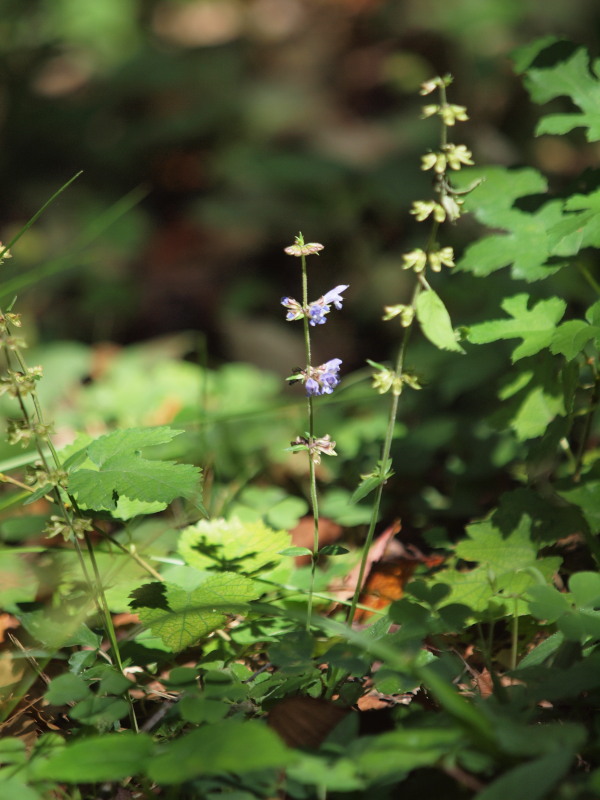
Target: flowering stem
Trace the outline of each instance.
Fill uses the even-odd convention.
[[[315,465],[310,448],[307,452],[309,467],[310,497],[313,519],[313,543],[311,563],[311,572],[307,605],[306,631],[310,630],[312,613],[314,585],[316,572],[319,544],[319,515]],[[309,318],[307,314],[303,318],[303,328],[307,371],[311,368],[312,360]],[[302,289],[302,308],[308,307],[308,283],[306,257],[303,253],[301,259]],[[308,434],[310,443],[314,440],[314,408],[312,395],[307,395]]]
[[[90,576],[77,535],[73,517],[83,517],[73,496],[64,490],[69,502],[70,509],[63,499],[58,483],[60,473],[62,469],[62,463],[49,435],[41,435],[37,431],[26,404],[24,396],[17,383],[13,384],[15,398],[19,405],[26,427],[30,431],[44,469],[49,477],[53,471],[48,462],[43,444],[48,447],[54,467],[54,471],[57,477],[52,489],[52,494],[64,520],[65,526],[70,531],[86,583],[92,588],[95,605],[104,622],[105,631],[110,642],[116,664],[122,673],[123,667],[115,631],[105,594],[92,543],[88,533],[84,531],[86,546],[94,575],[94,581]],[[4,338],[2,344],[9,374],[11,370],[11,353],[14,357],[22,375],[29,375],[30,371],[20,350],[16,343],[9,347],[7,341],[10,336],[9,322],[0,308],[0,316],[4,325]],[[29,391],[38,426],[41,430],[48,429],[35,387]],[[130,719],[134,730],[139,731],[131,697],[127,695]]]
[[[399,403],[399,393],[392,391],[392,399],[384,441],[382,447],[379,478],[380,482],[376,488],[371,513],[369,525],[361,559],[359,573],[353,597],[348,612],[347,619],[350,624],[354,618],[363,584],[368,556],[372,543],[376,526],[378,520],[384,484],[385,473],[390,456]],[[405,353],[410,339],[413,324],[403,329],[403,334],[398,351],[394,371],[394,377],[400,381],[403,373]],[[418,297],[422,289],[422,283],[417,280],[410,305],[414,308]]]
[[[448,75],[422,85],[422,94],[428,94],[435,89],[439,89],[439,104],[424,107],[424,117],[438,114],[441,118],[439,152],[423,156],[423,169],[435,169],[434,190],[438,200],[427,202],[415,202],[412,212],[418,221],[423,221],[431,214],[431,225],[425,249],[416,250],[404,256],[405,268],[414,268],[416,278],[410,306],[397,306],[395,314],[387,315],[394,308],[386,309],[386,320],[402,312],[403,332],[393,373],[381,368],[378,385],[385,391],[391,387],[392,397],[388,422],[378,469],[372,474],[378,481],[375,491],[369,526],[360,564],[359,574],[352,601],[348,613],[348,623],[353,621],[364,580],[368,556],[379,515],[384,483],[389,471],[390,456],[400,397],[404,382],[416,389],[420,387],[404,371],[404,358],[411,334],[414,319],[418,312],[418,302],[421,292],[433,291],[424,274],[427,264],[434,271],[440,271],[442,264],[453,266],[453,253],[451,248],[438,249],[437,238],[440,223],[446,219],[453,221],[459,217],[461,201],[456,199],[447,176],[448,167],[455,170],[460,169],[461,165],[472,164],[471,154],[464,145],[451,145],[448,141],[448,127],[468,118],[464,107],[447,104],[446,86],[452,81]]]

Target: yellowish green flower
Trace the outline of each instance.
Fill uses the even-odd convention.
[[[419,248],[402,255],[403,263],[403,269],[414,269],[414,271],[418,273],[423,271],[426,265],[426,252]]]
[[[452,267],[455,265],[454,260],[454,253],[452,247],[444,247],[437,251],[430,252],[428,256],[429,265],[434,272],[440,272],[443,265],[448,267]]]

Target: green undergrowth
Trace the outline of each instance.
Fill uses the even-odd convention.
[[[193,333],[108,353],[66,341],[25,351],[13,309],[2,314],[2,349],[7,362],[0,405],[10,436],[0,446],[0,475],[7,488],[0,497],[0,603],[2,607],[0,796],[24,798],[173,797],[219,800],[424,797],[530,800],[588,798],[600,796],[600,455],[596,409],[600,393],[599,170],[588,169],[567,187],[554,187],[533,167],[475,167],[462,150],[465,169],[446,179],[446,165],[428,155],[439,202],[429,244],[403,257],[417,278],[412,303],[386,308],[386,317],[417,328],[410,343],[404,337],[396,367],[373,361],[379,394],[369,386],[367,369],[346,376],[336,393],[318,399],[318,431],[331,431],[335,442],[309,432],[288,443],[305,424],[306,400],[282,386],[281,376],[246,364],[207,365]],[[600,65],[582,49],[550,38],[518,51],[513,60],[534,103],[547,104],[535,134],[600,140]],[[458,243],[475,229],[460,216],[467,212],[480,226],[449,275],[436,268],[453,260],[437,243],[438,229]],[[376,547],[399,516],[403,527],[386,554]],[[317,485],[321,537],[313,554],[312,516]],[[365,594],[353,593],[359,567],[370,582]],[[374,532],[372,562],[360,558]],[[456,105],[448,128],[466,118]],[[424,202],[411,213],[425,219]],[[457,285],[470,301],[457,301]],[[303,450],[312,458],[309,477]]]

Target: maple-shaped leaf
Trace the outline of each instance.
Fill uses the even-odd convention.
[[[585,247],[600,247],[600,188],[586,195],[580,194],[574,195],[567,199],[564,205],[564,211],[574,213],[565,213],[561,220],[548,227],[548,244],[553,254],[559,256],[567,256],[576,254]]]
[[[503,385],[498,394],[501,403],[489,419],[494,428],[512,428],[520,442],[547,434],[548,427],[559,417],[564,417],[572,407],[573,397],[575,389],[574,376],[577,372],[576,365],[574,370],[545,351],[519,369],[512,370],[509,381]]]
[[[468,339],[475,344],[487,343],[503,339],[522,338],[523,342],[514,349],[511,360],[514,362],[524,357],[531,356],[550,346],[556,331],[556,326],[566,311],[566,303],[561,299],[554,297],[540,301],[529,310],[528,306],[529,296],[523,293],[504,300],[500,306],[513,318],[486,322],[474,325],[469,330]]]
[[[586,127],[586,139],[590,142],[600,140],[600,59],[595,59],[590,66],[589,56],[585,48],[579,48],[563,60],[546,68],[531,67],[526,70],[525,85],[532,99],[538,103],[545,103],[553,99],[564,96],[569,97],[575,105],[579,107],[581,113],[564,113],[547,115],[537,124],[536,135],[549,134],[562,135],[578,127]]]
[[[478,221],[496,231],[469,246],[457,264],[457,269],[471,272],[478,276],[484,276],[510,265],[513,278],[530,282],[543,279],[553,274],[562,267],[562,263],[548,263],[548,259],[554,255],[547,231],[562,220],[562,200],[550,201],[531,213],[515,208],[515,202],[520,198],[543,193],[547,190],[547,182],[540,173],[530,168],[511,170],[500,167],[482,169],[470,168],[467,175],[456,177],[455,182],[459,188],[465,188],[475,179],[482,179],[482,183],[471,193],[466,196],[464,208],[475,216]]]
[[[235,573],[223,572],[206,577],[196,588],[184,587],[171,583],[153,583],[145,584],[131,594],[131,608],[139,614],[140,620],[174,652],[178,652],[195,643],[222,625],[227,614],[240,612],[248,601],[258,598],[264,589],[250,579]]]
[[[271,569],[282,560],[280,551],[289,546],[291,538],[289,532],[282,530],[275,531],[259,520],[251,521],[241,521],[236,518],[229,520],[218,518],[209,520],[202,520],[184,529],[179,537],[178,550],[188,564],[199,570],[212,570],[217,569],[249,575],[256,572]]]
[[[75,495],[81,506],[89,509],[115,511],[120,497],[151,504],[151,510],[155,511],[160,503],[164,509],[176,497],[188,497],[198,490],[200,470],[195,466],[160,460],[151,460],[144,455],[145,448],[168,443],[181,432],[165,426],[156,428],[135,428],[118,431],[99,437],[84,448],[85,459],[72,457],[77,465],[71,472],[68,479],[69,491]]]
[[[468,537],[457,545],[456,554],[467,561],[476,562],[478,566],[468,571],[449,569],[437,573],[436,580],[450,586],[451,592],[443,601],[443,605],[450,603],[463,603],[470,606],[473,611],[484,612],[492,606],[504,605],[506,613],[521,615],[529,612],[523,595],[529,587],[539,582],[540,575],[549,581],[560,565],[562,559],[554,557],[537,558],[537,546],[533,543],[531,535],[531,518],[524,513],[513,532],[506,536],[490,519],[467,526]]]

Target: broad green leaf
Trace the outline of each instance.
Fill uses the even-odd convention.
[[[13,798],[20,800],[44,800],[44,798],[33,788],[15,777],[6,777],[5,780],[0,773],[0,800],[13,800]]]
[[[141,587],[132,593],[131,608],[139,614],[141,622],[163,641],[171,650],[178,652],[195,643],[223,624],[228,613],[239,612],[249,601],[258,598],[263,591],[260,586],[244,576],[229,572],[222,572],[207,576],[198,588],[186,590],[174,584],[164,583],[151,583]]]
[[[536,134],[564,134],[578,127],[586,127],[586,139],[591,142],[600,139],[600,61],[595,60],[591,66],[588,54],[585,48],[579,48],[568,58],[548,68],[531,68],[527,70],[525,84],[533,100],[538,103],[545,103],[557,97],[566,96],[580,109],[580,113],[552,114],[543,118],[537,126]]]
[[[203,775],[212,775],[222,773],[233,773],[238,774],[260,770],[286,767],[296,759],[295,755],[287,749],[276,734],[260,721],[241,722],[237,720],[227,720],[201,727],[163,746],[163,750],[152,761],[148,770],[149,778],[161,784],[180,784]]]
[[[569,601],[565,594],[558,592],[555,587],[538,585],[530,587],[528,591],[530,613],[538,619],[553,623],[562,615],[569,612],[571,608]]]
[[[553,254],[560,256],[567,256],[575,254],[585,247],[600,247],[600,189],[589,194],[585,195],[578,194],[573,195],[566,200],[564,210],[571,213],[564,214],[563,219],[548,228],[548,241]]]
[[[222,570],[250,575],[273,568],[281,561],[280,551],[286,548],[290,543],[290,534],[283,530],[274,530],[259,520],[243,522],[238,519],[225,520],[218,518],[210,520],[202,520],[195,524],[184,529],[179,538],[178,551],[188,564],[199,570]]]
[[[566,501],[579,507],[593,535],[600,532],[600,477],[596,477],[599,470],[595,470],[589,475],[584,477],[582,481],[573,488],[563,489],[558,492]]]
[[[387,776],[392,777],[398,771],[411,771],[418,768],[433,764],[465,747],[465,735],[459,727],[433,727],[427,728],[398,729],[380,734],[375,737],[369,737],[370,741],[357,747],[357,754],[350,752],[359,768],[359,773],[373,779],[382,779]]]
[[[88,459],[84,464],[91,462],[96,468],[79,467],[69,474],[69,488],[77,497],[80,504],[87,508],[112,511],[117,510],[118,500],[122,495],[130,500],[146,503],[162,503],[164,507],[177,497],[189,497],[197,491],[201,472],[197,467],[165,461],[147,459],[141,452],[144,448],[168,443],[181,432],[166,427],[156,428],[137,428],[117,431],[94,440],[86,449]]]
[[[597,572],[584,571],[573,574],[570,579],[568,587],[578,607],[588,607],[596,609],[600,606],[600,576]]]
[[[547,188],[546,180],[537,172],[531,168],[511,170],[500,167],[483,169],[474,168],[456,179],[457,186],[465,188],[474,178],[482,178],[483,182],[465,198],[465,209],[473,214],[477,220],[495,232],[482,238],[468,247],[457,265],[457,270],[468,271],[479,276],[484,276],[510,265],[512,277],[530,282],[547,278],[562,267],[562,263],[547,263],[553,254],[547,231],[562,220],[562,201],[555,200],[542,205],[537,211],[530,213],[514,207],[515,202],[520,198],[545,192]]]
[[[513,319],[504,319],[481,323],[470,327],[468,340],[476,344],[482,344],[504,339],[520,338],[524,340],[514,351],[512,357],[513,363],[521,358],[533,355],[550,346],[556,331],[556,325],[565,313],[566,302],[556,297],[538,301],[532,308],[528,308],[529,295],[520,294],[503,300],[501,306]]]
[[[515,529],[505,536],[491,518],[466,527],[468,538],[460,542],[456,548],[457,555],[465,560],[476,562],[479,566],[471,570],[463,571],[449,569],[438,572],[435,580],[449,585],[452,592],[441,602],[440,607],[452,603],[464,603],[477,612],[489,611],[494,613],[522,615],[528,613],[528,605],[522,597],[528,588],[538,583],[537,574],[549,581],[562,562],[559,558],[537,558],[537,548],[531,539],[531,519],[524,514]]]
[[[441,298],[432,289],[420,293],[416,303],[416,315],[425,336],[440,349],[463,353],[465,352],[458,342],[457,335],[453,328],[449,314]]]
[[[549,797],[549,792],[562,777],[567,773],[576,754],[569,749],[557,749],[556,752],[518,766],[508,771],[484,788],[477,796],[478,800],[534,800],[543,800]]]
[[[334,793],[353,793],[365,787],[366,783],[365,778],[359,774],[359,769],[354,760],[346,757],[337,758],[333,763],[330,758],[300,751],[299,755],[300,761],[287,769],[287,775],[293,780],[298,782],[302,785],[319,786],[319,792],[330,791]]]
[[[25,743],[22,739],[15,737],[3,736],[0,740],[0,764],[5,766],[11,764],[24,764],[27,760],[27,753]]]
[[[290,530],[295,527],[301,517],[307,512],[308,508],[306,501],[301,498],[289,496],[285,491],[276,487],[247,486],[240,494],[239,501],[234,504],[232,515],[244,521],[254,520],[262,518],[271,528]]]
[[[53,705],[62,705],[71,702],[82,700],[90,694],[90,689],[88,683],[81,677],[70,673],[66,673],[53,679],[45,695],[46,700]]]
[[[126,700],[111,696],[97,696],[93,695],[77,703],[69,712],[69,717],[85,725],[93,726],[101,730],[106,730],[110,728],[117,722],[127,716],[129,712],[129,706]]]
[[[556,422],[558,418],[564,417],[572,406],[578,371],[577,365],[573,362],[566,365],[546,352],[542,352],[526,363],[532,367],[527,369],[524,363],[511,373],[511,382],[504,386],[499,393],[501,404],[489,419],[496,428],[512,428],[520,442],[544,435],[551,424]]]
[[[63,781],[69,783],[92,783],[102,781],[115,781],[144,772],[146,766],[150,761],[154,746],[152,740],[147,734],[124,732],[117,734],[107,734],[91,737],[72,743],[52,756],[46,761],[33,768],[36,779]]]
[[[570,320],[559,325],[555,330],[549,348],[553,354],[563,354],[567,360],[573,360],[580,354],[590,340],[600,337],[600,327],[593,326],[582,320]]]
[[[560,42],[565,43],[559,37],[552,35],[537,38],[523,46],[516,48],[511,54],[511,58],[513,62],[515,70],[518,74],[525,72],[526,69],[531,66],[538,55],[548,48],[555,45]]]

